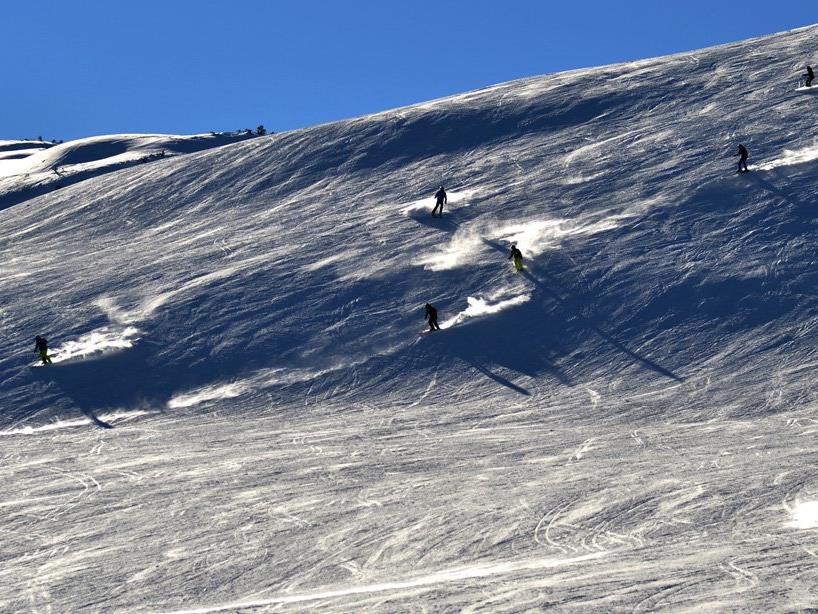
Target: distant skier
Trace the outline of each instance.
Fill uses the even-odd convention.
[[[808,65],[806,68],[807,72],[808,73],[804,76],[806,77],[805,84],[806,87],[811,87],[811,85],[815,75],[814,74],[812,67]]]
[[[447,203],[447,195],[443,185],[441,185],[435,196],[436,203],[432,213],[433,218],[439,206],[440,209],[440,217],[442,217],[443,211],[443,205]]]
[[[747,161],[748,155],[748,151],[743,144],[739,144],[737,153],[733,155],[741,157],[738,164],[738,172],[748,172]]]
[[[35,337],[35,352],[39,352],[39,355],[43,365],[48,365],[53,363],[48,355],[48,350],[47,339],[39,335]]]
[[[430,328],[430,331],[440,330],[437,320],[437,310],[431,304],[427,303],[425,306],[425,320],[428,320]]]
[[[521,252],[516,246],[516,244],[512,244],[510,251],[509,258],[507,259],[512,260],[513,258],[514,265],[517,272],[521,271],[523,268],[523,257]]]

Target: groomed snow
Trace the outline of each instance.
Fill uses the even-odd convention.
[[[321,611],[796,611],[816,606],[818,493],[814,371],[818,362],[815,95],[795,86],[813,55],[817,26],[769,37],[665,58],[532,78],[412,107],[121,168],[24,199],[0,211],[0,455],[1,611],[118,612]],[[32,368],[35,334],[49,337],[56,365]],[[424,303],[436,304],[444,330],[422,335]],[[442,182],[451,196],[442,219],[431,218],[432,196]],[[735,174],[737,143],[750,148],[750,174]],[[507,257],[511,241],[521,247],[527,269],[517,275]],[[53,165],[62,145],[28,157]]]

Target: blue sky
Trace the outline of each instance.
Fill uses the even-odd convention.
[[[684,51],[803,26],[818,21],[814,0],[683,1],[643,0],[596,1],[510,0],[379,0],[211,0],[69,1],[40,0],[5,3],[0,34],[3,80],[0,101],[0,138],[38,137],[64,139],[120,132],[192,133],[251,127],[262,123],[270,130],[281,131],[406,105],[522,77]]]

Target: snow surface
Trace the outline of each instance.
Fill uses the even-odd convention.
[[[167,156],[195,152],[245,140],[253,135],[245,132],[184,136],[160,135],[111,135],[85,138],[56,145],[34,141],[0,141],[0,210],[34,197],[95,176],[137,164],[162,160]]]
[[[818,364],[818,269],[816,97],[795,87],[812,55],[818,26],[673,57],[533,78],[390,112],[262,138],[109,172],[0,210],[0,475],[1,611],[219,612],[224,611],[603,611],[800,610],[818,604],[818,424],[813,370]],[[49,336],[56,365],[33,368],[35,334]],[[421,335],[425,302],[437,305],[444,331]],[[429,215],[440,182],[453,196],[441,220]],[[737,143],[748,145],[752,173],[735,174]],[[517,241],[527,270],[515,275],[506,253]]]
[[[19,164],[9,164],[9,161],[23,159],[50,147],[54,145],[50,142],[38,141],[24,141],[0,140],[0,174],[6,174],[7,170]]]

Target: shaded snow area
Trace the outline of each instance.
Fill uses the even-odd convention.
[[[395,611],[794,611],[818,604],[818,406],[814,370],[818,364],[818,142],[814,133],[816,95],[795,86],[805,64],[814,62],[816,26],[754,41],[653,60],[534,78],[381,114],[252,140],[107,172],[0,210],[0,533],[0,611],[110,612]],[[36,334],[48,336],[55,364],[34,368]],[[63,145],[30,155],[48,166],[72,156]],[[433,195],[442,182],[450,192],[443,218],[432,218]],[[425,334],[424,303],[437,306],[442,331]],[[750,173],[736,174],[738,142],[750,148]],[[512,241],[523,251],[525,270],[516,274],[507,254]]]

